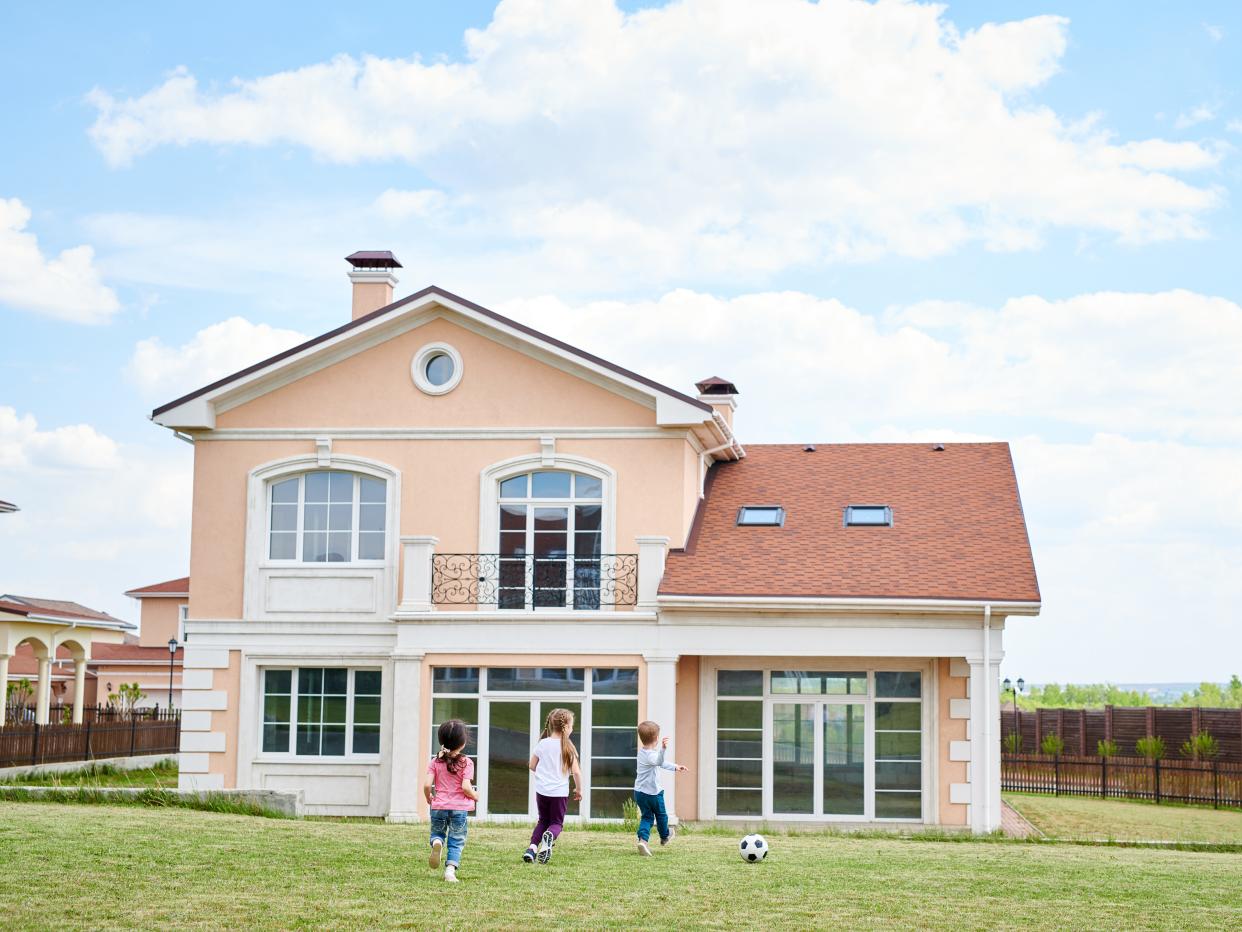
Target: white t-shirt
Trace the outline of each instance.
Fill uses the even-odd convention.
[[[569,771],[563,769],[561,738],[556,736],[541,739],[536,745],[533,754],[539,758],[534,774],[535,789],[538,794],[550,797],[569,797]]]

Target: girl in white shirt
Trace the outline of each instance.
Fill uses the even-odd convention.
[[[569,778],[574,780],[573,798],[580,801],[582,797],[582,779],[577,752],[570,739],[574,722],[574,714],[568,710],[559,708],[550,712],[529,763],[529,769],[534,775],[538,821],[532,833],[530,844],[522,856],[525,862],[547,863],[551,856],[553,847],[562,830],[570,793]]]

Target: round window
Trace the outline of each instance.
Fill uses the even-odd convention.
[[[424,365],[424,375],[430,384],[438,387],[447,384],[451,379],[455,370],[454,360],[447,354],[442,352],[431,355]]]
[[[461,354],[453,347],[446,343],[430,343],[425,345],[416,353],[411,361],[411,376],[418,389],[426,394],[433,395],[442,395],[453,390],[461,382],[463,371],[463,362]]]

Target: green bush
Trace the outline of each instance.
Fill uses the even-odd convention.
[[[1164,740],[1158,736],[1148,736],[1137,740],[1135,747],[1136,752],[1141,756],[1152,761],[1162,759],[1165,755],[1166,749]]]
[[[1190,739],[1182,744],[1180,751],[1183,756],[1197,761],[1211,759],[1219,754],[1219,743],[1216,738],[1207,732],[1199,732],[1191,735]]]
[[[1002,743],[1003,749],[1006,753],[1013,754],[1020,754],[1022,751],[1022,739],[1020,734],[1014,732],[1005,736]]]
[[[1097,753],[1099,757],[1109,758],[1117,755],[1119,750],[1117,743],[1111,739],[1105,739],[1097,741]]]
[[[1061,755],[1064,752],[1065,746],[1063,739],[1058,735],[1054,734],[1050,734],[1043,737],[1041,744],[1041,750],[1043,754],[1051,756]]]

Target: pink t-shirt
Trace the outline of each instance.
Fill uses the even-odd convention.
[[[434,809],[464,811],[473,811],[476,803],[464,794],[462,787],[463,780],[474,780],[474,763],[468,756],[464,761],[465,766],[459,769],[456,774],[450,772],[445,762],[433,757],[426,771],[433,777],[434,793],[430,808]]]

